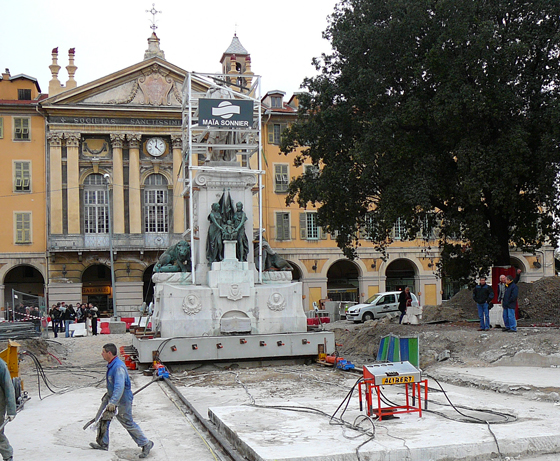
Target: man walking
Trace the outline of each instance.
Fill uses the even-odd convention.
[[[516,320],[515,315],[515,310],[517,302],[518,294],[518,288],[511,275],[506,276],[506,286],[502,302],[502,306],[504,310],[504,319],[505,327],[501,330],[508,332],[517,332]]]
[[[154,443],[147,439],[138,425],[133,421],[132,414],[132,407],[133,395],[129,376],[125,365],[117,356],[117,349],[114,344],[109,343],[103,346],[102,353],[103,359],[108,363],[106,376],[107,392],[106,396],[108,400],[105,413],[113,414],[118,410],[116,417],[117,419],[129,433],[133,439],[142,450],[139,458],[146,458],[153,447]],[[92,448],[107,451],[109,446],[109,436],[110,414],[109,419],[106,425],[105,433],[97,437],[97,443],[89,443]]]
[[[494,294],[492,288],[486,284],[486,277],[481,277],[478,284],[473,291],[473,300],[477,303],[479,319],[480,319],[480,327],[478,331],[488,331],[490,327],[489,314],[489,307],[488,303],[492,301]]]
[[[12,421],[16,415],[16,404],[14,387],[12,381],[7,365],[1,358],[0,361],[0,425],[3,425],[5,420]],[[0,431],[0,453],[4,461],[13,461],[13,449],[4,433],[4,427]]]

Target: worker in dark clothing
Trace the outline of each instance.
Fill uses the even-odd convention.
[[[502,304],[504,311],[504,318],[505,326],[502,331],[511,332],[517,332],[517,328],[515,314],[515,310],[517,302],[518,294],[518,288],[511,275],[506,276],[506,287],[502,302]]]
[[[490,286],[486,284],[486,277],[481,277],[478,284],[473,291],[473,300],[477,303],[479,319],[480,319],[480,327],[478,331],[488,331],[490,327],[489,314],[489,302],[491,302],[494,296],[493,290]]]
[[[3,425],[5,420],[11,421],[15,418],[17,410],[16,405],[15,392],[10,373],[6,364],[1,358],[0,360],[0,425]],[[13,461],[13,449],[4,433],[4,427],[0,431],[0,454],[4,461]]]

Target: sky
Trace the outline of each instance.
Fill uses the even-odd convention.
[[[161,48],[165,53],[166,60],[187,71],[208,72],[221,72],[220,59],[236,32],[241,43],[250,54],[253,72],[262,77],[261,95],[271,90],[285,91],[288,98],[298,90],[303,79],[317,74],[311,63],[312,58],[331,51],[330,43],[321,37],[328,24],[327,16],[332,13],[337,0],[283,0],[279,2],[270,2],[263,0],[227,1],[157,0],[155,4],[157,30]],[[24,74],[37,78],[42,92],[47,93],[50,78],[51,50],[58,46],[60,71],[58,78],[64,84],[68,77],[65,67],[68,63],[68,49],[76,48],[76,80],[79,86],[142,61],[151,31],[152,15],[145,10],[152,10],[152,2],[133,0],[98,0],[91,2],[75,0],[0,0],[0,69],[9,68],[11,75]]]

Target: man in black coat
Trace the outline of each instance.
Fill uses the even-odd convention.
[[[489,316],[489,302],[491,302],[494,296],[493,290],[490,286],[486,284],[486,278],[481,276],[479,283],[475,288],[473,292],[473,300],[477,303],[479,319],[480,319],[480,327],[478,331],[488,331],[490,327]]]
[[[502,306],[504,310],[504,317],[505,327],[502,331],[513,332],[517,332],[516,320],[515,315],[515,310],[517,302],[518,294],[518,288],[511,275],[506,276],[506,287],[505,292],[503,297]]]

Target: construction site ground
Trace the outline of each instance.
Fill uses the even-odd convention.
[[[183,367],[171,364],[172,381],[204,417],[210,413],[220,430],[229,436],[242,454],[256,460],[409,460],[413,461],[510,459],[552,461],[560,458],[560,377],[559,330],[554,327],[521,327],[518,333],[505,333],[498,329],[478,333],[476,323],[460,317],[451,323],[400,325],[393,319],[356,324],[340,321],[327,326],[336,332],[341,355],[355,363],[357,368],[373,361],[382,335],[419,336],[421,365],[430,387],[428,411],[419,418],[417,414],[407,414],[385,421],[361,421],[362,432],[339,425],[331,418],[360,375],[310,363],[272,362],[260,367],[253,363],[211,364]],[[21,349],[36,355],[50,383],[51,390],[38,378],[35,364],[29,355],[24,355],[21,370],[25,388],[31,398],[17,417],[5,430],[15,450],[14,460],[137,460],[140,450],[117,421],[112,422],[110,448],[107,453],[91,449],[88,443],[95,440],[95,431],[81,429],[95,414],[104,391],[105,365],[100,353],[103,344],[113,342],[118,346],[131,344],[131,334],[52,339],[23,340]],[[211,452],[204,439],[208,436],[193,421],[193,417],[163,383],[156,382],[135,396],[134,411],[135,419],[155,445],[149,460],[221,460],[220,452]],[[362,414],[355,391],[342,418],[351,425]],[[398,403],[403,399],[404,385],[384,387],[386,397]],[[133,391],[152,380],[138,371],[131,371]],[[439,381],[451,401],[463,415],[449,406],[435,379]],[[440,362],[436,359],[443,351],[450,351],[448,360]],[[426,318],[436,314],[427,309]],[[436,317],[447,320],[441,312]]]

